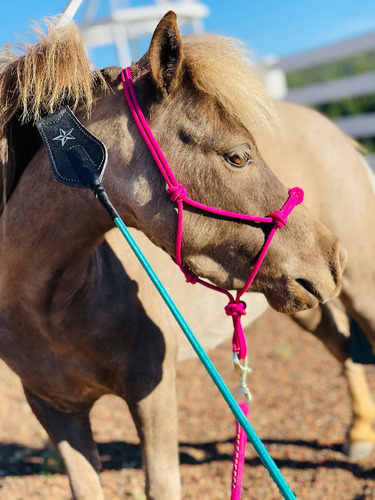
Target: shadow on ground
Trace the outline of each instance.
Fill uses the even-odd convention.
[[[59,456],[50,446],[40,449],[34,449],[15,444],[0,444],[0,477],[9,476],[25,476],[37,474],[49,475],[63,472],[64,468]],[[138,445],[117,441],[106,443],[99,443],[98,448],[104,470],[138,469],[142,467],[141,453]],[[199,443],[180,443],[180,464],[185,465],[198,465],[219,461],[232,461],[232,454],[219,451],[219,445],[231,443],[232,439],[227,440]],[[343,460],[301,461],[295,461],[291,459],[275,460],[280,469],[317,469],[321,467],[328,469],[339,469],[350,471],[354,477],[365,479],[373,479],[374,471],[363,468],[359,465],[346,460],[342,454]],[[290,440],[276,440],[266,439],[262,442],[267,446],[274,445],[289,445],[313,449],[317,451],[329,450],[340,453],[342,447],[341,443],[328,446],[323,445],[316,441]],[[259,458],[246,459],[247,466],[257,466],[261,464]]]

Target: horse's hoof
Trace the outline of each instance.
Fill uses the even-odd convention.
[[[351,442],[347,441],[343,446],[343,451],[350,459],[355,460],[365,457],[369,456],[372,452],[375,446],[375,443],[367,441],[359,441]]]

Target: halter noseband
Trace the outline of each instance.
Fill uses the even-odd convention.
[[[246,303],[240,300],[243,295],[251,285],[265,257],[276,230],[283,227],[287,224],[287,218],[296,205],[302,203],[304,195],[302,188],[296,187],[289,190],[289,198],[281,209],[273,212],[267,217],[260,217],[226,211],[205,205],[190,199],[187,195],[187,190],[183,184],[178,183],[173,173],[149,127],[137,100],[132,80],[130,68],[128,66],[121,74],[124,92],[129,108],[137,126],[157,165],[168,187],[167,191],[172,201],[176,203],[178,212],[175,261],[185,275],[187,282],[201,284],[208,288],[218,291],[227,295],[229,302],[225,309],[226,314],[232,317],[234,327],[233,342],[233,351],[237,353],[239,359],[245,359],[247,351],[246,344],[241,324],[241,316],[246,314]],[[182,258],[183,206],[184,203],[204,211],[212,213],[229,218],[262,223],[269,223],[273,225],[254,266],[242,289],[238,291],[235,298],[230,292],[203,280],[196,275],[189,269],[183,265]]]

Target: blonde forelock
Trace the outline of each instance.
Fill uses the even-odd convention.
[[[253,70],[249,61],[245,55],[239,41],[228,38],[216,36],[201,36],[196,39],[192,37],[187,39],[184,45],[185,64],[196,88],[219,103],[224,111],[237,120],[250,131],[270,129],[277,121],[277,116],[272,102]]]

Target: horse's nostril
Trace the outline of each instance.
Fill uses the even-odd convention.
[[[302,279],[296,279],[295,281],[307,291],[319,300],[319,302],[324,302],[324,299],[313,283],[312,283],[308,280],[304,279],[300,278]]]

